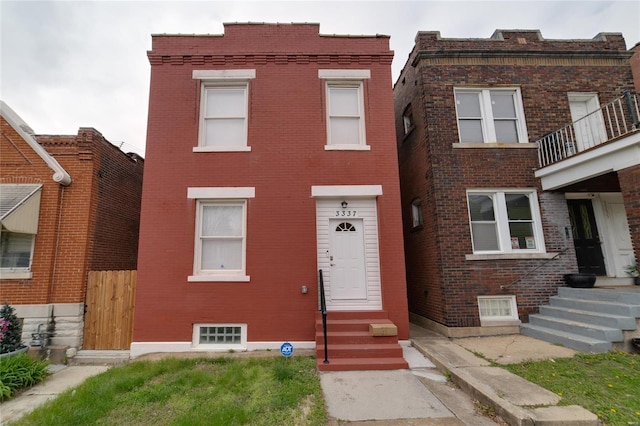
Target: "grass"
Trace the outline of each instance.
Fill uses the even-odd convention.
[[[23,353],[1,358],[0,361],[0,402],[10,398],[24,389],[32,386],[44,380],[49,373],[47,370],[48,361],[41,361],[32,358]]]
[[[578,354],[570,359],[559,359],[508,365],[502,367],[561,396],[560,405],[579,405],[596,414],[603,423],[613,426],[622,425],[640,425],[640,355],[614,351],[609,353],[593,355],[589,354]]]
[[[97,376],[92,377],[76,388],[68,391],[11,425],[196,425],[200,424],[215,425],[326,425],[327,416],[314,357],[300,357],[287,358],[212,358],[182,359],[170,358],[158,361],[138,361],[112,368]]]

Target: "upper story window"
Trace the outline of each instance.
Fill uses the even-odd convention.
[[[319,78],[324,79],[326,86],[326,99],[327,143],[324,149],[331,150],[367,150],[371,149],[366,143],[363,84],[363,80],[370,78],[370,70],[319,70]]]
[[[455,97],[459,135],[461,143],[527,143],[528,140],[520,91],[518,88],[499,88],[485,89],[455,88]]]
[[[539,209],[535,190],[474,190],[467,193],[473,248],[473,253],[502,253],[527,252],[545,252]]]
[[[253,197],[255,193],[254,188],[188,188],[188,198],[197,199],[196,219],[194,269],[193,275],[189,277],[189,281],[249,281],[246,271],[246,219],[247,199]]]
[[[0,279],[27,279],[32,278],[31,266],[33,261],[35,238],[38,231],[38,225],[42,184],[0,184]]]
[[[412,209],[412,226],[415,228],[420,226],[424,224],[423,217],[421,201],[418,197],[417,199],[413,200],[411,207]]]
[[[414,122],[411,104],[409,104],[405,109],[403,113],[403,119],[404,135],[408,134],[413,130],[414,126]]]
[[[249,80],[255,78],[255,70],[251,69],[243,70],[193,70],[193,78],[201,81],[201,99],[198,144],[193,150],[197,152],[208,151],[251,151],[247,141],[248,127],[248,118]]]

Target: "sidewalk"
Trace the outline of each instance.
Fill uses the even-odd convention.
[[[448,371],[452,382],[481,403],[490,406],[510,425],[563,425],[598,426],[599,421],[596,415],[579,406],[558,406],[559,396],[498,367],[492,367],[487,359],[499,363],[506,364],[532,360],[539,360],[573,356],[575,351],[526,336],[517,335],[467,338],[452,340],[411,324],[411,343],[442,371]],[[482,358],[473,354],[482,354]]]

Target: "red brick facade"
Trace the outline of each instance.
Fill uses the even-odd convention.
[[[0,183],[34,183],[42,185],[38,230],[36,237],[30,279],[0,279],[1,299],[13,305],[28,305],[84,303],[88,272],[94,270],[117,269],[136,269],[139,216],[142,182],[143,160],[132,155],[127,155],[111,144],[94,128],[81,128],[75,136],[39,135],[34,138],[62,167],[71,177],[71,183],[65,187],[52,179],[53,171],[4,117],[0,119],[2,134],[0,141],[0,166],[2,170]]]
[[[449,327],[480,326],[477,295],[516,295],[520,320],[524,321],[555,293],[564,273],[577,272],[575,253],[569,234],[570,226],[566,202],[563,193],[543,192],[534,172],[538,167],[537,148],[532,142],[572,121],[567,96],[567,92],[596,92],[602,104],[621,96],[623,91],[631,88],[632,80],[624,40],[620,34],[601,34],[591,40],[544,40],[538,31],[498,30],[491,39],[443,39],[435,32],[418,32],[415,46],[394,88],[396,123],[401,182],[409,306],[410,312]],[[552,260],[541,258],[497,258],[489,260],[471,260],[467,255],[473,254],[466,190],[479,188],[537,188],[538,199],[547,253],[562,253]],[[464,87],[499,88],[520,88],[529,143],[463,146],[459,142],[454,89]],[[411,203],[416,197],[422,200],[424,226],[413,228],[411,220]],[[414,123],[413,130],[405,135],[402,119],[407,106],[411,105]]]
[[[153,36],[153,48],[148,54],[152,66],[146,164],[142,208],[138,283],[133,345],[149,342],[192,342],[193,323],[246,323],[248,342],[314,341],[314,316],[318,309],[318,278],[316,228],[316,199],[312,198],[312,185],[380,185],[383,193],[376,198],[383,308],[398,326],[400,339],[409,337],[396,153],[394,132],[389,39],[383,36],[320,36],[318,24],[227,24],[223,36]],[[255,187],[255,196],[247,201],[246,272],[250,282],[187,282],[187,277],[193,274],[196,200],[186,198],[189,187]],[[248,85],[248,152],[196,152],[200,107],[200,81],[192,77],[193,70],[247,70],[256,70]],[[319,69],[370,70],[370,78],[363,80],[366,136],[370,151],[327,151],[325,82],[319,78]],[[300,291],[303,285],[309,289],[307,295]]]

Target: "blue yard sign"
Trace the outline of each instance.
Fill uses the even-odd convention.
[[[286,357],[290,357],[293,353],[294,352],[294,348],[292,344],[288,342],[286,342],[281,345],[280,350],[281,354]]]

